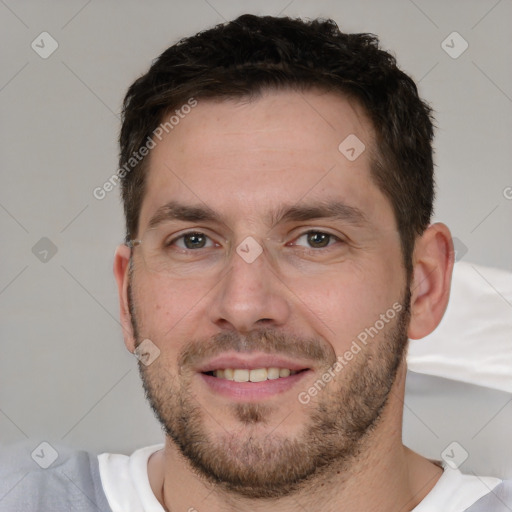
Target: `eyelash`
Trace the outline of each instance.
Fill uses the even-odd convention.
[[[325,231],[319,230],[310,229],[298,235],[295,239],[296,240],[308,235],[313,234],[319,234],[326,235],[331,238],[327,246],[318,248],[312,247],[303,247],[303,249],[314,251],[318,251],[321,249],[327,249],[333,245],[335,245],[330,241],[334,240],[340,243],[344,243],[344,240],[331,233]],[[185,233],[184,233],[177,237],[172,239],[168,242],[165,242],[165,247],[167,248],[175,244],[179,240],[183,239],[187,236],[192,235],[201,235],[212,241],[214,240],[209,236],[202,232],[198,231],[190,231]],[[197,251],[198,249],[189,249],[180,247],[181,250],[186,251]],[[200,249],[210,249],[213,247],[201,247]],[[213,242],[218,246],[217,242]]]

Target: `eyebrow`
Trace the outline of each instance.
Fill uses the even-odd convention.
[[[211,209],[204,205],[188,205],[182,204],[176,201],[170,201],[157,209],[151,218],[148,224],[148,228],[153,228],[164,222],[171,220],[176,220],[192,222],[221,222],[220,217]]]
[[[284,205],[269,214],[266,219],[267,223],[271,227],[284,222],[300,222],[317,219],[328,219],[344,221],[357,227],[365,227],[371,224],[364,212],[359,208],[345,204],[339,201],[323,201],[309,204],[291,205]],[[205,205],[186,205],[173,200],[156,209],[148,224],[148,228],[153,228],[166,221],[175,220],[189,222],[208,222],[225,224],[222,218],[213,210]]]
[[[273,226],[279,223],[295,221],[296,222],[318,219],[328,219],[344,221],[355,226],[361,227],[370,226],[370,221],[362,210],[356,207],[348,205],[339,201],[323,201],[319,203],[288,206],[284,206],[280,208],[275,212],[271,214],[269,223]]]

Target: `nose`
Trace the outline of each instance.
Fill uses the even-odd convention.
[[[212,322],[222,329],[236,330],[240,332],[248,332],[254,329],[265,327],[280,327],[286,323],[290,315],[290,303],[286,286],[269,263],[265,249],[255,260],[245,259],[238,253],[232,254],[230,265],[211,297],[210,313]]]

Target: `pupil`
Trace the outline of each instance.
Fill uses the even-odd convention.
[[[202,234],[198,233],[192,233],[185,236],[184,240],[186,247],[190,249],[197,248],[201,248],[204,246],[205,242],[205,238]]]
[[[314,232],[315,233],[310,233],[308,239],[308,243],[313,246],[316,247],[324,247],[328,245],[330,235],[324,233]]]

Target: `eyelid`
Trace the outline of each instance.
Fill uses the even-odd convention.
[[[345,241],[344,239],[330,232],[323,229],[308,229],[308,230],[301,232],[292,238],[294,239],[286,245],[292,244],[299,247],[303,247],[306,249],[312,249],[317,250],[322,249],[326,249],[334,245],[334,242],[339,242],[344,243]],[[294,243],[299,239],[310,234],[322,234],[326,235],[331,238],[331,239],[327,245],[323,247],[317,248],[306,246],[301,246]]]
[[[220,236],[213,235],[209,229],[201,227],[197,227],[179,231],[168,236],[165,240],[171,237],[168,241],[164,241],[164,245],[169,246],[175,244],[180,239],[188,235],[197,233],[205,236],[217,246],[224,244],[226,245],[230,245],[230,241]],[[313,233],[319,233],[327,235],[339,242],[347,242],[344,236],[339,234],[335,234],[325,228],[318,228],[310,227],[308,228],[295,228],[291,233],[298,232],[292,235],[292,241],[285,244],[287,245],[301,237]],[[284,242],[285,237],[275,238],[271,236],[263,238],[266,240],[282,243]],[[334,244],[330,243],[325,248],[329,247]]]
[[[302,227],[293,229],[289,234],[288,232],[287,238],[294,240],[304,235],[307,235],[311,233],[319,233],[327,235],[332,237],[340,241],[346,241],[346,236],[339,232],[334,232],[330,228],[318,227]],[[284,236],[280,239],[283,240]]]
[[[164,240],[164,245],[167,246],[175,245],[177,241],[188,235],[194,234],[198,234],[203,235],[210,240],[216,245],[220,245],[216,238],[212,236],[207,232],[210,231],[203,228],[193,228],[178,232],[169,236],[173,237],[166,241],[168,237]],[[179,249],[184,250],[192,250],[185,248],[179,247]]]

